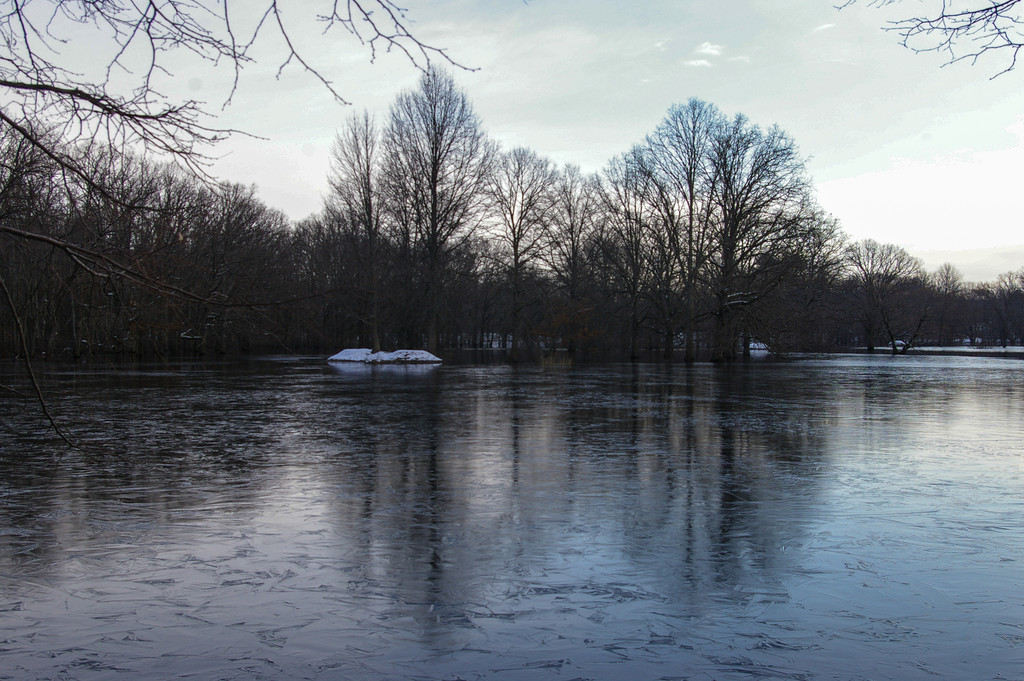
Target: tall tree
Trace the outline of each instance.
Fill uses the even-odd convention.
[[[427,312],[427,350],[437,353],[440,318],[446,267],[457,249],[468,243],[479,223],[484,205],[484,190],[494,152],[466,94],[458,88],[450,73],[431,67],[421,78],[417,89],[401,93],[391,107],[389,122],[384,135],[385,177],[396,218],[408,226],[416,249]]]
[[[554,188],[554,200],[546,226],[547,238],[542,257],[548,269],[553,275],[561,295],[554,310],[548,310],[554,317],[553,328],[563,339],[570,356],[575,356],[587,333],[587,319],[591,306],[587,303],[594,261],[597,214],[599,210],[599,198],[597,188],[597,178],[584,176],[577,165],[568,165],[559,173]]]
[[[144,4],[114,0],[42,0],[38,2],[6,2],[0,16],[0,92],[5,96],[0,111],[0,129],[23,139],[64,174],[103,193],[103,172],[77,152],[82,144],[157,156],[176,163],[194,175],[209,181],[210,148],[237,131],[216,127],[207,105],[193,100],[172,101],[162,94],[163,85],[174,75],[174,61],[182,55],[190,57],[194,68],[233,71],[232,85],[224,93],[224,103],[230,102],[245,69],[255,62],[278,61],[279,71],[296,67],[324,86],[340,104],[345,102],[320,66],[306,52],[293,32],[318,23],[323,30],[340,27],[373,54],[380,48],[398,51],[423,68],[435,57],[451,62],[445,51],[423,43],[409,30],[407,12],[390,0],[334,2],[327,12],[286,14],[276,0],[242,4],[224,0],[153,0]],[[22,230],[17,237],[37,239],[74,257],[90,256],[97,274],[108,272],[100,256],[112,245],[101,244],[98,252],[90,252],[81,244],[65,243],[51,235]],[[101,61],[94,65],[84,64],[70,45],[87,42]],[[257,53],[271,33],[278,39],[274,49]],[[153,279],[141,271],[133,272],[138,279]],[[115,191],[107,191],[107,199],[117,198]],[[0,223],[0,232],[10,229]]]
[[[793,249],[793,256],[783,260],[787,265],[776,287],[754,306],[747,308],[745,321],[752,336],[776,353],[795,351],[819,351],[834,345],[836,316],[845,318],[848,313],[836,300],[844,272],[846,239],[833,217],[821,213],[812,218],[804,239]]]
[[[920,260],[910,255],[904,248],[891,244],[882,244],[870,238],[848,245],[846,256],[853,290],[865,343],[869,353],[874,351],[877,338],[882,334],[894,355],[904,350],[916,339],[927,313],[914,305],[916,294],[923,282],[923,268]]]
[[[1024,334],[1024,267],[1020,270],[1002,273],[992,282],[982,287],[988,304],[990,335],[1004,348],[1017,342]]]
[[[654,155],[648,146],[643,145],[638,148],[636,170],[643,175],[644,181],[638,184],[645,219],[641,222],[645,263],[642,289],[645,305],[645,326],[661,337],[664,359],[672,359],[680,328],[684,325],[682,296],[685,288],[684,260],[682,256],[685,210],[678,195],[657,171]]]
[[[962,312],[964,297],[966,290],[962,274],[955,266],[947,262],[942,265],[933,273],[928,278],[935,297],[935,334],[938,345],[943,346],[957,338],[957,329],[961,326],[959,317]]]
[[[812,201],[803,162],[792,139],[776,126],[765,131],[753,125],[742,115],[738,115],[727,125],[721,127],[713,142],[710,162],[713,175],[711,197],[716,215],[713,229],[714,255],[709,261],[709,283],[715,299],[715,335],[712,353],[714,360],[729,360],[735,358],[739,337],[741,312],[772,290],[786,274],[810,229],[814,229],[817,213]]]
[[[697,99],[691,99],[684,105],[673,105],[648,142],[658,189],[657,206],[662,218],[665,234],[681,274],[682,294],[685,306],[685,361],[692,362],[696,357],[695,341],[699,306],[701,277],[710,255],[712,229],[714,214],[711,197],[714,193],[716,177],[711,168],[711,153],[714,140],[725,123],[724,116],[712,105]]]
[[[647,160],[643,147],[636,147],[628,153],[616,158],[606,166],[600,185],[603,215],[600,230],[600,242],[604,263],[610,269],[614,296],[623,301],[630,360],[638,360],[640,353],[640,332],[645,320],[643,304],[644,288],[648,274],[649,257],[647,237],[651,218],[649,201],[651,176],[646,168]]]
[[[541,254],[544,243],[545,227],[548,222],[554,198],[553,189],[556,175],[550,161],[522,146],[498,155],[488,181],[487,193],[497,219],[496,237],[501,249],[500,253],[508,274],[512,339],[509,360],[514,363],[520,361],[521,345],[524,335],[523,315],[527,302],[525,298],[526,274]]]
[[[330,193],[327,202],[327,216],[334,215],[338,222],[350,228],[354,249],[362,273],[356,292],[366,300],[359,314],[369,331],[368,335],[373,352],[379,352],[381,348],[379,321],[382,278],[381,263],[384,250],[381,200],[379,187],[380,159],[378,136],[373,118],[365,111],[361,114],[354,114],[336,138],[331,151]]]

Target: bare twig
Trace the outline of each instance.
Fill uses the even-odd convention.
[[[1006,55],[1005,67],[992,76],[992,79],[1015,69],[1020,51],[1024,48],[1024,20],[1018,7],[1020,0],[973,0],[974,7],[964,7],[964,1],[958,4],[953,0],[941,0],[939,7],[932,13],[890,21],[885,28],[898,34],[902,45],[916,52],[945,52],[949,58],[948,64],[967,61],[974,65],[984,56],[994,53]],[[872,0],[869,5],[877,7],[892,6],[901,0]],[[847,0],[836,7],[842,10],[858,0]]]
[[[321,66],[312,62],[291,30],[283,0],[262,0],[262,4],[247,3],[244,7],[252,25],[242,29],[230,0],[149,0],[145,2],[123,2],[119,0],[0,0],[0,91],[11,95],[4,107],[10,120],[32,120],[36,125],[59,126],[63,143],[93,139],[102,134],[111,146],[136,146],[169,158],[200,177],[210,179],[205,173],[212,160],[204,151],[238,131],[213,127],[203,121],[210,114],[201,103],[190,100],[169,104],[156,88],[155,75],[171,73],[170,63],[177,53],[189,53],[215,69],[226,64],[233,72],[232,83],[222,103],[226,106],[237,91],[243,68],[256,62],[252,51],[260,36],[272,32],[285,44],[278,65],[278,75],[295,64],[325,88],[338,103],[348,104]],[[322,23],[324,33],[339,24],[369,50],[372,62],[380,49],[402,53],[415,67],[425,71],[436,58],[461,68],[443,49],[424,43],[410,29],[407,11],[390,0],[332,0],[327,12],[319,13],[302,8],[307,18]],[[68,26],[95,33],[100,45],[111,48],[104,75],[92,83],[65,64]],[[126,93],[116,91],[114,72],[135,79]]]

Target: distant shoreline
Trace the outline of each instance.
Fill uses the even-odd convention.
[[[909,348],[904,354],[908,356],[912,355],[941,356],[985,357],[1016,359],[1024,359],[1024,347],[1018,346],[1009,346],[1005,348],[998,346],[981,347],[975,346],[958,347],[954,346],[923,346]],[[842,353],[886,355],[891,355],[891,348],[887,346],[877,346],[873,353],[867,353],[866,348],[848,348],[838,352]]]

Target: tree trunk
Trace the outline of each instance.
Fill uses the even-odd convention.
[[[736,360],[737,331],[733,314],[728,308],[723,306],[719,313],[717,320],[714,344],[712,355],[712,361],[719,362],[730,362]]]

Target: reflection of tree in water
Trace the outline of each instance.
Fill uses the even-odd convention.
[[[202,519],[229,509],[234,512],[256,509],[269,484],[268,478],[281,422],[277,380],[284,379],[288,388],[293,379],[284,375],[266,376],[266,366],[259,367],[264,379],[258,384],[248,380],[247,364],[185,363],[164,364],[84,367],[51,366],[46,377],[47,391],[60,398],[61,420],[83,445],[81,451],[71,450],[53,434],[34,437],[33,428],[18,423],[16,445],[9,449],[0,441],[0,478],[3,482],[0,524],[9,529],[9,550],[0,554],[15,570],[40,575],[59,569],[67,555],[82,551],[102,557],[96,543],[108,548],[135,543],[144,528]]]
[[[133,462],[111,464],[107,473],[67,466],[56,480],[63,492],[22,504],[3,505],[10,527],[21,527],[38,514],[33,542],[45,535],[34,557],[81,531],[93,508],[119,513],[123,526],[169,517],[190,517],[258,509],[291,467],[321,460],[334,514],[339,575],[350,581],[344,596],[389,624],[412,616],[424,632],[439,636],[486,618],[502,618],[543,598],[662,598],[698,605],[736,585],[758,582],[781,560],[780,549],[811,495],[800,461],[820,450],[820,433],[771,410],[772,399],[786,400],[785,389],[752,384],[742,371],[733,375],[710,367],[659,367],[590,368],[553,373],[531,368],[450,368],[427,372],[374,370],[313,376],[305,390],[286,385],[295,377],[263,377],[260,383],[206,377],[168,389],[147,380],[116,393],[125,406],[119,427],[143,444]],[[644,596],[622,596],[631,587]],[[58,562],[44,555],[39,564]]]
[[[806,474],[820,462],[825,440],[824,433],[813,425],[807,415],[794,410],[792,391],[798,388],[784,380],[775,382],[770,367],[758,372],[723,366],[715,374],[714,412],[708,415],[718,442],[707,449],[707,456],[717,458],[720,498],[718,509],[718,558],[722,581],[734,582],[753,572],[776,573],[781,564],[784,543],[799,534],[799,523],[808,510],[813,510],[815,476]],[[827,402],[821,402],[820,410],[828,412]],[[821,419],[821,412],[812,418]]]
[[[339,491],[336,504],[341,557],[354,571],[350,573],[356,599],[372,594],[384,597],[385,607],[376,609],[380,626],[412,616],[425,633],[439,633],[447,626],[468,623],[465,601],[472,585],[459,577],[460,567],[451,547],[458,541],[462,514],[458,483],[450,478],[458,473],[458,462],[452,462],[446,442],[459,431],[445,415],[464,407],[454,404],[450,386],[445,386],[436,372],[393,372],[364,376],[365,383],[352,382],[349,396],[357,395],[343,424],[332,438],[337,449],[330,470]]]
[[[348,451],[339,454],[334,474],[345,492],[339,526],[359,548],[346,559],[360,563],[366,589],[385,588],[397,599],[386,618],[412,615],[427,629],[469,626],[481,618],[498,616],[546,594],[570,594],[579,589],[621,589],[624,584],[682,603],[701,604],[734,587],[770,583],[786,542],[799,534],[799,520],[812,502],[813,481],[800,466],[820,454],[821,433],[771,410],[772,391],[758,404],[746,400],[746,390],[765,389],[710,367],[649,367],[585,370],[549,375],[534,369],[495,369],[482,376],[468,369],[439,372],[435,382],[411,392],[393,385],[366,406],[366,413],[380,413],[386,403],[401,400],[404,417],[395,423],[379,420],[348,432]]]
[[[789,523],[798,522],[813,491],[800,471],[800,462],[815,458],[820,451],[821,433],[809,435],[807,424],[788,422],[783,408],[772,414],[771,395],[756,403],[745,402],[755,387],[763,391],[766,386],[733,385],[729,374],[717,367],[647,367],[641,380],[624,376],[613,404],[633,403],[616,433],[604,433],[603,443],[580,441],[572,446],[589,452],[620,437],[623,454],[617,471],[619,492],[615,498],[619,506],[593,510],[606,516],[605,527],[620,532],[622,541],[641,578],[658,580],[654,588],[686,600],[706,600],[708,589],[727,588],[752,579],[757,580],[779,563],[784,540],[799,531]],[[611,422],[601,406],[572,414],[579,423]]]
[[[963,404],[997,402],[973,375],[918,376],[874,362],[859,373],[846,368],[830,381],[827,369],[782,364],[753,367],[609,367],[551,371],[534,368],[445,367],[435,372],[387,371],[338,372],[318,366],[230,378],[198,373],[161,389],[155,376],[111,388],[103,399],[138,408],[115,423],[114,437],[131,431],[136,459],[99,462],[71,456],[53,477],[19,471],[8,455],[0,484],[0,573],[16,578],[1,585],[0,610],[29,604],[45,614],[15,633],[24,660],[35,656],[33,640],[86,630],[99,649],[123,636],[123,628],[200,625],[215,658],[227,640],[240,641],[252,658],[291,639],[331,653],[329,662],[394,678],[429,669],[446,678],[493,671],[493,659],[558,667],[565,658],[652,661],[701,656],[710,631],[718,649],[743,647],[748,623],[760,641],[787,629],[750,616],[767,608],[792,614],[804,630],[826,620],[800,619],[816,565],[805,561],[822,537],[812,533],[845,498],[818,488],[849,470],[872,470],[875,438],[895,447],[919,446],[918,425],[943,421],[892,411],[875,418],[863,407],[920,396],[928,409],[954,410],[941,391],[955,385]],[[156,656],[169,650],[158,634],[145,648]],[[956,416],[952,429],[980,419],[979,413]],[[89,654],[70,647],[61,654],[73,662]],[[94,376],[81,392],[99,394]],[[68,592],[83,595],[66,611]]]

